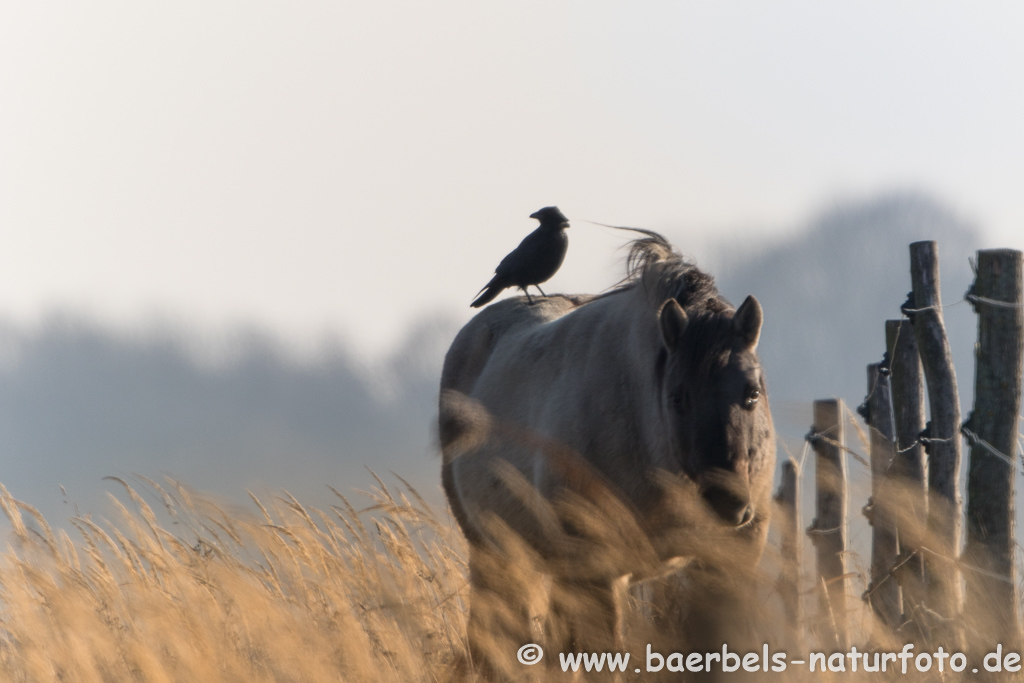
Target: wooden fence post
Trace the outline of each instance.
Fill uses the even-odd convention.
[[[928,390],[931,418],[922,437],[928,455],[929,525],[928,546],[932,551],[925,558],[928,587],[928,606],[946,620],[936,633],[940,642],[960,642],[959,627],[955,625],[960,612],[961,593],[957,561],[959,552],[961,505],[958,482],[961,456],[960,411],[956,377],[942,313],[937,245],[930,240],[910,244],[913,307],[903,309],[912,319]]]
[[[918,438],[925,427],[925,409],[922,370],[912,321],[888,320],[885,327],[893,412],[895,420],[896,450],[894,467],[901,502],[897,522],[901,559],[897,574],[902,590],[904,620],[920,621],[917,613],[924,603],[924,566],[921,548],[924,542],[927,525],[927,486],[925,452]]]
[[[1022,254],[1014,249],[978,251],[976,281],[967,296],[979,318],[978,344],[976,348],[975,397],[974,409],[962,430],[971,445],[968,476],[967,538],[964,556],[966,564],[986,572],[966,571],[965,614],[970,617],[978,648],[1001,642],[1005,650],[1016,650],[1021,643],[1018,609],[1017,575],[1014,560],[1014,482],[1017,465],[1018,417],[1021,405],[1022,355],[1024,348],[1024,312],[1022,308]]]
[[[891,630],[899,625],[902,615],[900,586],[890,573],[896,565],[899,549],[895,515],[898,505],[895,472],[892,471],[895,454],[893,417],[888,366],[876,362],[867,366],[867,395],[861,411],[870,432],[870,461],[872,477],[872,497],[863,511],[872,526],[872,543],[870,573],[870,582],[865,597],[880,620]]]
[[[780,533],[781,570],[777,586],[789,621],[793,626],[794,632],[799,633],[803,618],[799,585],[802,566],[802,540],[799,532],[801,523],[799,474],[796,464],[790,459],[783,463],[781,484],[776,497],[779,507],[779,518],[777,522]]]
[[[813,401],[814,421],[809,439],[816,454],[816,517],[807,531],[815,545],[819,580],[824,588],[822,596],[823,606],[836,638],[836,646],[843,651],[847,648],[848,633],[846,559],[847,521],[847,474],[843,420],[843,402],[839,399]]]

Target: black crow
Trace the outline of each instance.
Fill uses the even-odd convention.
[[[471,304],[476,309],[490,302],[504,289],[515,286],[523,290],[531,305],[533,301],[526,287],[533,285],[545,296],[539,285],[549,279],[557,272],[564,260],[568,245],[568,238],[565,229],[569,227],[568,219],[556,206],[539,209],[529,217],[540,220],[540,226],[524,238],[520,244],[501,261],[495,270],[495,275]]]

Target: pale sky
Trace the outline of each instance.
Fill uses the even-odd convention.
[[[794,228],[826,202],[909,186],[934,193],[986,229],[985,245],[1024,248],[1024,7],[1020,3],[886,2],[609,2],[432,0],[428,2],[97,2],[2,3],[0,16],[0,316],[28,322],[55,308],[80,310],[121,325],[162,315],[211,327],[256,322],[300,343],[337,333],[369,357],[388,351],[414,320],[433,315],[469,318],[468,304],[504,255],[535,225],[528,214],[555,203],[574,221],[567,262],[546,291],[595,291],[619,278],[622,237],[580,219],[643,226],[667,232],[684,251],[698,254],[717,237]]]

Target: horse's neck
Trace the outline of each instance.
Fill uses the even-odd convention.
[[[633,375],[638,378],[643,378],[645,382],[653,382],[653,372],[661,345],[657,314],[652,308],[642,284],[638,284],[623,294],[626,296],[619,303],[618,318],[623,321],[622,333],[624,338],[621,342],[623,354],[623,361],[629,365]]]
[[[661,449],[664,437],[657,428],[660,399],[656,371],[662,347],[656,312],[648,300],[642,284],[636,286],[604,301],[609,307],[602,312],[609,324],[602,327],[602,355],[626,385],[627,392],[621,405],[622,412],[630,413],[643,441],[649,449]]]

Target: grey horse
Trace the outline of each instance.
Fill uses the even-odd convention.
[[[516,647],[542,638],[554,659],[559,651],[611,651],[621,646],[620,619],[623,585],[660,577],[686,566],[690,596],[684,620],[687,646],[722,649],[766,542],[775,459],[774,430],[757,348],[764,314],[753,295],[735,309],[719,295],[712,277],[677,254],[660,234],[651,233],[631,244],[627,279],[617,288],[599,296],[551,296],[530,307],[522,297],[505,300],[483,310],[460,331],[446,355],[441,382],[439,429],[443,457],[442,482],[453,513],[468,541],[471,589],[468,633],[472,665],[487,678],[521,679],[527,668],[515,660]]]

